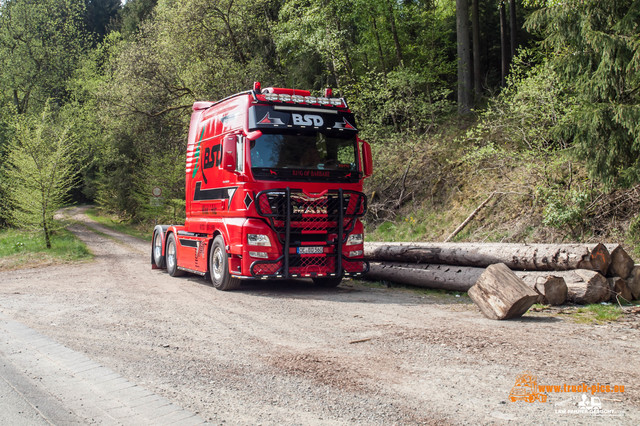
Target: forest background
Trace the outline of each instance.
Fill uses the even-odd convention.
[[[375,172],[365,185],[370,207],[366,220],[369,240],[443,240],[483,201],[490,199],[455,241],[556,242],[614,240],[640,252],[640,0],[130,0],[123,4],[118,0],[0,0],[0,227],[43,229],[57,207],[69,202],[91,202],[127,221],[147,226],[155,221],[179,223],[184,215],[184,162],[191,105],[198,100],[216,100],[252,87],[254,80],[268,86],[310,89],[318,95],[326,86],[347,99],[357,118],[361,137],[373,145]],[[162,188],[161,202],[152,202],[153,187]]]

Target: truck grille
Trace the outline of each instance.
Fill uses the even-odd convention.
[[[268,278],[309,277],[328,276],[358,275],[368,271],[368,262],[357,259],[348,259],[343,256],[341,250],[355,226],[357,219],[366,213],[366,196],[360,192],[340,190],[326,191],[316,197],[302,191],[287,188],[275,190],[262,191],[256,195],[256,208],[259,215],[265,218],[283,246],[284,255],[276,261],[256,261],[250,266],[253,277]],[[323,254],[298,254],[296,249],[306,245],[327,246],[331,248]]]
[[[366,211],[366,197],[361,193],[353,191],[332,191],[314,198],[300,191],[291,190],[288,195],[285,189],[260,192],[257,197],[257,206],[258,214],[268,219],[272,228],[277,234],[280,242],[284,244],[285,234],[288,226],[290,234],[303,234],[307,241],[314,241],[311,239],[315,233],[319,241],[330,234],[337,234],[340,222],[340,216],[342,216],[342,222],[344,241],[355,225],[357,218],[363,216]],[[340,215],[340,196],[342,192],[342,215]]]

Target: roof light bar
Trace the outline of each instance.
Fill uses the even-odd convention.
[[[331,105],[337,107],[346,107],[345,101],[341,98],[334,98],[322,97],[308,96],[294,95],[270,93],[264,93],[260,95],[263,95],[266,101],[275,102],[291,102],[299,104],[310,104]]]

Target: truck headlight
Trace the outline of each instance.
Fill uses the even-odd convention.
[[[255,246],[271,247],[271,243],[269,238],[267,235],[261,234],[247,234],[247,241],[248,245]]]
[[[359,245],[364,243],[364,241],[363,234],[351,234],[349,236],[346,244],[349,245]]]

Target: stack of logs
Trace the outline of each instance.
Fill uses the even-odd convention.
[[[640,268],[620,245],[590,244],[514,244],[492,243],[365,243],[365,257],[372,263],[367,279],[382,280],[435,289],[467,291],[473,286],[488,266],[503,263],[538,294],[538,303],[558,305],[568,302],[582,304],[616,301],[623,303],[640,298]]]

